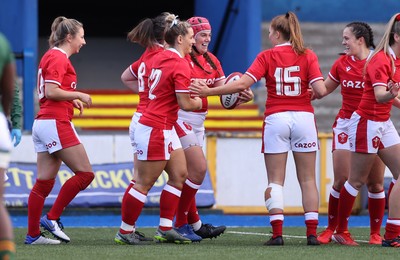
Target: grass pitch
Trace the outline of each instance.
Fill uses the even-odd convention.
[[[343,246],[332,242],[331,244],[318,246],[306,246],[305,228],[284,227],[284,246],[272,247],[263,246],[264,242],[270,238],[270,227],[246,227],[234,228],[228,227],[224,234],[216,239],[206,239],[200,242],[186,245],[166,244],[156,243],[142,246],[118,245],[113,240],[118,228],[67,228],[65,231],[71,239],[71,243],[58,245],[25,245],[24,240],[27,232],[27,228],[14,228],[17,250],[16,259],[47,259],[61,260],[66,259],[71,260],[134,259],[175,259],[200,259],[204,260],[217,259],[269,259],[273,260],[278,259],[357,259],[399,259],[400,248],[387,248],[377,245],[368,245],[369,228],[351,228],[351,233],[360,246],[354,247]],[[142,228],[138,230],[149,236],[153,236],[156,228]]]

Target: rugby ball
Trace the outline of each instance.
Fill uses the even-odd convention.
[[[236,93],[232,94],[228,94],[220,95],[220,102],[222,106],[226,109],[232,109],[236,107],[239,100],[238,98],[240,94],[239,93]],[[242,73],[238,72],[232,72],[226,79],[225,84],[229,83],[230,82],[238,80],[242,75]]]

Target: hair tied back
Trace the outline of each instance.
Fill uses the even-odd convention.
[[[172,22],[170,26],[171,29],[174,25],[178,25],[178,18],[177,20],[178,16],[176,16]]]

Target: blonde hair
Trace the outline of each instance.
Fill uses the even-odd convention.
[[[58,47],[61,44],[66,40],[68,34],[69,34],[74,37],[78,32],[80,28],[83,28],[83,24],[80,22],[74,19],[69,19],[63,16],[58,16],[60,17],[55,18],[52,24],[51,29],[51,34],[48,41],[49,43],[50,48],[54,47],[54,46]]]
[[[395,42],[394,38],[394,34],[396,34],[400,36],[400,13],[395,13],[397,14],[393,15],[389,21],[386,26],[385,32],[381,40],[375,49],[374,53],[369,57],[364,67],[364,73],[365,75],[366,67],[373,56],[374,56],[379,52],[383,50],[384,53],[390,58],[392,67],[392,75],[394,74],[395,70],[395,66],[393,57],[390,55],[389,50],[390,46],[394,44]]]
[[[169,46],[173,46],[175,45],[175,41],[179,35],[184,36],[189,33],[189,28],[192,28],[191,24],[190,24],[186,21],[181,21],[175,16],[176,17],[170,20],[170,25],[166,27],[165,36],[165,41]]]
[[[292,12],[288,12],[284,15],[279,15],[272,19],[270,26],[276,31],[280,32],[284,39],[288,40],[291,44],[294,51],[298,54],[304,54],[307,49],[304,44],[303,37],[301,31],[300,25],[297,16]]]

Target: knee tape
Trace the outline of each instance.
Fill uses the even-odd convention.
[[[265,194],[265,204],[267,209],[270,210],[275,208],[282,209],[282,211],[284,207],[283,204],[283,186],[277,184],[271,183],[270,183],[267,188]]]

